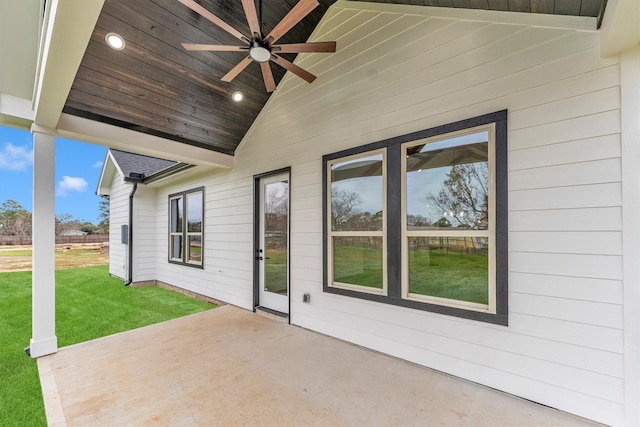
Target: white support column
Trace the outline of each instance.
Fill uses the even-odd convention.
[[[57,352],[57,338],[55,334],[55,131],[35,125],[32,127],[34,151],[33,180],[33,214],[32,237],[33,241],[32,296],[32,337],[30,341],[30,355],[35,358]]]
[[[623,284],[624,306],[624,344],[625,426],[640,426],[640,262],[640,223],[639,219],[640,205],[640,170],[637,165],[640,160],[640,47],[624,52],[621,56],[621,99],[622,181],[623,219]]]

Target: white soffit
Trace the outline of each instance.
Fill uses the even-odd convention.
[[[640,0],[608,0],[600,31],[601,31],[601,56],[606,57],[618,54],[625,51],[632,49],[640,45]]]
[[[40,27],[43,11],[42,0],[30,0],[8,1],[2,0],[0,4],[0,67],[0,95],[7,95],[19,98],[31,100],[33,95],[38,51],[38,42],[40,31]]]
[[[73,139],[134,153],[167,159],[179,162],[202,166],[225,168],[234,168],[234,157],[229,155],[171,140],[118,127],[63,113],[58,123],[57,132],[61,137]]]

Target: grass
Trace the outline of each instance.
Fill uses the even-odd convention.
[[[409,282],[409,291],[412,293],[483,304],[488,304],[488,259],[486,254],[464,253],[441,250],[426,249],[422,250],[411,250],[410,255]]]
[[[32,251],[30,250],[7,250],[5,251],[0,251],[0,257],[7,257],[26,256],[31,257],[32,255]]]
[[[209,309],[216,306],[158,287],[131,288],[123,286],[122,282],[109,276],[107,266],[98,266],[56,271],[56,330],[59,348],[70,345],[194,313]],[[46,426],[46,422],[37,369],[36,361],[26,356],[23,350],[29,343],[31,336],[31,272],[0,273],[0,383],[0,426],[6,427],[19,426]]]
[[[267,249],[265,255],[266,259],[265,268],[265,279],[267,288],[270,292],[282,294],[286,295],[287,291],[288,274],[287,261],[287,250]]]
[[[343,244],[336,244],[334,247],[334,280],[338,282],[370,287],[375,288],[382,289],[383,283],[382,250],[370,247],[368,238],[353,238],[354,241],[360,240],[364,242],[360,245],[354,246]]]
[[[438,249],[412,249],[410,253],[409,274],[409,289],[410,293],[484,304],[488,304],[488,259],[486,254],[449,251]],[[344,283],[377,288],[381,288],[383,275],[382,266],[382,251],[368,246],[335,245],[334,250],[334,281]]]

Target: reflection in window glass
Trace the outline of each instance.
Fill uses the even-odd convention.
[[[381,289],[383,288],[383,264],[382,237],[333,237],[333,251],[334,259],[333,263],[334,281],[349,284]]]
[[[201,191],[196,193],[192,193],[187,195],[188,216],[187,221],[187,232],[202,232],[202,195]]]
[[[172,235],[171,238],[171,246],[170,250],[171,258],[176,259],[182,259],[182,235]]]
[[[484,237],[444,237],[408,237],[409,253],[409,294],[415,294],[488,305],[488,239]]]
[[[189,243],[188,248],[189,252],[188,261],[201,263],[202,259],[202,235],[188,235],[188,241]]]
[[[178,197],[171,200],[171,232],[182,232],[183,218],[183,213],[182,198]]]
[[[363,231],[382,230],[383,192],[383,158],[382,154],[368,156],[333,164],[331,168],[331,225],[333,231]]]
[[[203,256],[203,205],[204,193],[202,189],[197,189],[179,193],[169,196],[169,261],[176,263],[200,266],[202,266]]]
[[[489,182],[488,177],[488,130],[408,147],[406,161],[406,188],[407,230],[420,230],[444,228],[487,229],[488,225]]]

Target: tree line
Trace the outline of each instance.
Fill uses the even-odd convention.
[[[24,238],[31,236],[32,232],[32,213],[27,210],[14,200],[7,200],[0,205],[0,235]],[[103,199],[99,203],[100,213],[99,217],[100,221],[96,224],[86,220],[80,220],[74,219],[72,215],[67,213],[55,215],[55,235],[57,236],[71,230],[76,230],[84,232],[88,234],[108,234],[109,230],[109,200]]]

